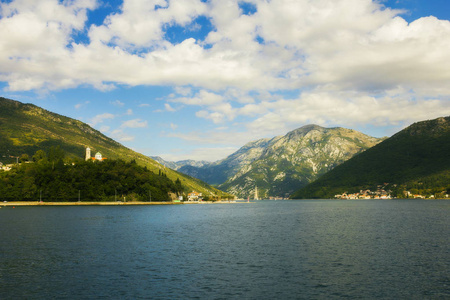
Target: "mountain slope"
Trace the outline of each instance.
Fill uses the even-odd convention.
[[[412,187],[442,190],[450,188],[450,116],[433,120],[416,123],[401,131],[374,147],[354,157],[321,177],[311,184],[293,194],[291,198],[332,198],[337,194],[347,192],[351,193],[368,188],[374,188],[379,185],[390,184],[390,188],[398,191],[396,195],[401,195],[402,189]]]
[[[341,128],[325,128],[315,125],[309,125],[290,132],[284,136],[272,139],[259,157],[250,164],[243,168],[223,184],[219,188],[241,196],[252,196],[256,185],[259,191],[259,196],[264,198],[272,196],[285,197],[289,195],[298,187],[307,184],[326,172],[358,153],[377,144],[380,140],[363,134],[357,131]]]
[[[20,102],[0,97],[0,158],[3,162],[7,162],[10,156],[20,156],[25,153],[31,157],[39,149],[47,150],[54,146],[60,146],[66,153],[69,159],[84,158],[86,147],[90,147],[93,153],[100,151],[104,157],[112,159],[122,159],[128,161],[135,160],[140,165],[145,166],[150,170],[157,174],[161,171],[165,173],[169,179],[175,181],[178,177],[187,190],[193,190],[209,195],[227,196],[224,193],[194,178],[177,172],[165,167],[146,156],[131,150],[104,135],[83,122],[53,113],[31,104],[24,104]]]
[[[200,168],[190,167],[183,167],[178,170],[187,173],[192,176],[197,177],[211,184],[219,184],[219,188],[240,197],[253,197],[256,185],[258,188],[260,197],[287,197],[298,188],[307,184],[344,161],[356,154],[379,143],[381,139],[374,138],[353,130],[341,128],[325,128],[315,125],[309,125],[290,132],[284,136],[280,136],[269,139],[262,139],[247,144],[236,152],[225,159]]]
[[[261,139],[246,144],[237,151],[224,159],[201,167],[192,166],[184,166],[178,169],[181,172],[202,180],[210,184],[218,185],[225,182],[229,178],[237,173],[241,169],[253,162],[255,160],[259,158],[270,142],[270,139]]]

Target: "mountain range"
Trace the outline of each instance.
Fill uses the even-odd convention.
[[[450,191],[450,117],[442,117],[436,119],[415,123],[375,146],[357,155],[325,174],[314,182],[294,193],[291,197],[295,199],[308,198],[334,198],[337,194],[348,193],[355,193],[368,189],[373,191],[381,188],[390,192],[395,197],[401,198],[418,196],[445,197]]]
[[[325,173],[357,154],[375,145],[384,139],[374,138],[354,130],[342,128],[326,128],[316,125],[308,125],[292,131],[283,136],[279,136],[269,139],[261,139],[248,143],[225,159],[210,164],[202,162],[200,166],[195,166],[192,162],[187,164],[176,163],[179,171],[202,180],[232,194],[242,198],[253,197],[257,186],[261,198],[278,197],[287,197],[297,189],[306,185]]]
[[[303,198],[330,198],[343,193],[354,193],[366,189],[373,190],[382,188],[389,191],[393,196],[402,197],[416,194],[440,196],[450,192],[450,116],[416,123],[388,138],[374,138],[354,130],[342,128],[326,128],[315,125],[307,125],[292,131],[283,136],[261,139],[248,143],[227,158],[214,162],[188,160],[176,162],[168,162],[158,157],[151,158],[127,148],[84,123],[46,110],[36,106],[0,97],[0,162],[9,163],[25,155],[31,157],[39,150],[50,152],[57,148],[65,152],[67,161],[85,158],[85,147],[90,147],[93,153],[99,151],[107,158],[135,162],[156,174],[164,174],[169,180],[180,182],[185,192],[196,191],[208,196],[229,197],[235,195],[242,198],[253,197],[257,187],[260,198],[280,197]]]
[[[67,159],[85,159],[85,147],[91,147],[92,153],[101,152],[104,157],[111,159],[121,159],[128,161],[134,160],[138,164],[157,174],[162,172],[174,182],[179,178],[187,193],[193,190],[209,196],[229,197],[229,195],[197,179],[171,169],[144,155],[127,148],[86,124],[80,121],[51,112],[31,104],[26,104],[13,100],[0,97],[0,161],[4,163],[17,160],[14,158],[24,155],[33,156],[37,150],[47,151],[53,147],[57,146],[65,152]]]

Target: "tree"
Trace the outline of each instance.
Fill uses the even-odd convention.
[[[175,185],[177,192],[181,192],[183,191],[183,187],[181,182],[179,178],[177,178],[175,182]]]
[[[51,162],[56,162],[60,160],[64,160],[65,156],[65,154],[64,149],[63,151],[59,145],[57,146],[52,146],[48,151],[48,160]]]
[[[20,158],[20,162],[23,163],[29,161],[29,157],[28,154],[22,154]]]
[[[46,151],[41,150],[37,150],[39,151],[36,151],[35,155],[33,155],[33,161],[35,162],[39,162],[45,160],[47,160],[47,156],[45,152]]]

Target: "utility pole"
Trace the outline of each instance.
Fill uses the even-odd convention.
[[[79,189],[78,202],[80,202],[80,197],[81,191]]]
[[[150,203],[152,201],[151,198],[151,191],[149,190]]]

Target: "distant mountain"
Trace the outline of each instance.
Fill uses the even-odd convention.
[[[385,190],[390,189],[395,196],[404,197],[403,191],[412,190],[419,194],[429,194],[450,193],[450,117],[443,118],[415,123],[394,135],[390,138],[347,161],[324,175],[309,185],[299,190],[292,195],[293,199],[306,198],[332,198],[337,194],[341,194],[345,192],[354,193],[364,189],[375,189],[381,185]]]
[[[58,146],[65,152],[68,159],[83,159],[85,154],[85,147],[91,147],[92,153],[101,152],[104,157],[112,159],[122,159],[126,161],[136,160],[137,164],[145,167],[157,174],[161,171],[166,174],[168,178],[174,181],[179,178],[186,191],[194,190],[207,195],[215,195],[226,196],[224,193],[199,180],[167,168],[150,158],[125,147],[84,123],[46,110],[31,104],[24,104],[20,102],[0,97],[0,162],[7,163],[15,160],[15,158],[25,154],[31,157],[38,149],[47,151],[53,146]]]
[[[199,167],[192,166],[184,166],[178,169],[181,172],[202,180],[210,184],[217,185],[223,183],[236,174],[240,170],[254,161],[259,158],[268,145],[271,140],[269,139],[262,139],[248,143],[234,153],[222,160]]]
[[[306,185],[321,175],[350,158],[354,155],[379,143],[382,139],[374,138],[353,130],[341,128],[325,128],[315,125],[309,125],[290,132],[284,136],[280,136],[269,139],[262,139],[247,144],[236,152],[225,159],[209,165],[199,168],[185,166],[178,170],[212,184],[218,184],[219,188],[240,197],[253,197],[256,186],[260,197],[286,197],[300,187]]]
[[[174,170],[177,170],[184,166],[203,167],[203,166],[211,164],[211,162],[205,161],[188,160],[174,161],[167,161],[158,156],[150,156],[150,158],[165,166]]]

